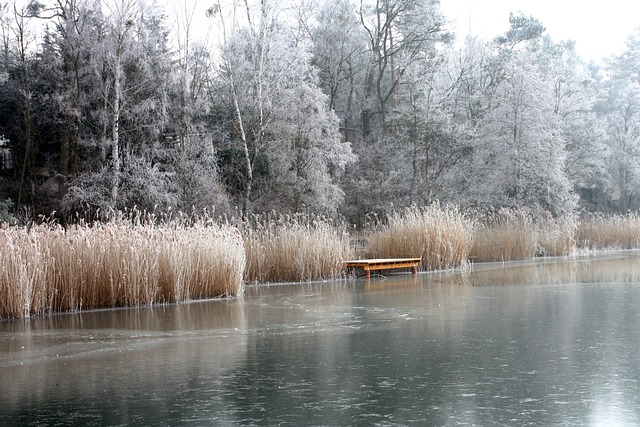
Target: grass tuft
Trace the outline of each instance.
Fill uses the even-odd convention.
[[[535,256],[537,245],[537,233],[532,220],[530,216],[521,210],[516,210],[503,208],[496,211],[492,211],[480,217],[478,221],[478,227],[475,233],[473,245],[470,255],[476,262],[504,261],[528,259]]]
[[[538,251],[537,255],[550,256],[566,256],[575,252],[576,248],[576,242],[575,237],[577,225],[574,221],[556,221],[551,220],[538,225]]]
[[[640,216],[636,213],[630,213],[625,215],[613,215],[607,216],[599,214],[595,214],[580,221],[576,234],[576,240],[579,247],[596,250],[611,249],[631,249],[640,248]]]
[[[447,269],[461,266],[466,263],[472,246],[474,223],[453,206],[443,206],[436,203],[426,207],[412,207],[390,215],[386,224],[376,223],[372,224],[369,232],[368,245],[365,253],[367,258],[390,258],[421,257],[421,269],[432,270]]]
[[[286,216],[274,214],[254,215],[248,220],[237,222],[244,239],[247,263],[245,273],[245,279],[250,282],[296,282],[322,280],[341,277],[345,274],[342,262],[352,256],[349,244],[349,237],[344,224],[337,224],[326,218],[300,214]]]

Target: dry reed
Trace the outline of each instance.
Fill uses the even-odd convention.
[[[249,220],[239,222],[238,226],[243,234],[247,261],[244,279],[251,282],[296,282],[320,280],[342,277],[345,273],[341,263],[352,255],[345,226],[325,218],[306,215],[285,216],[274,214],[255,215]]]
[[[538,254],[546,256],[567,256],[574,252],[576,248],[575,235],[577,224],[572,221],[560,221],[550,220],[537,225],[538,245]]]
[[[127,214],[114,214],[111,219],[89,225],[83,223],[65,228],[50,222],[30,227],[0,226],[0,318],[17,318],[55,312],[172,302],[219,296],[241,296],[244,289],[242,280],[264,282],[297,282],[337,278],[346,274],[341,262],[354,256],[345,225],[320,217],[305,215],[284,216],[275,214],[255,215],[248,220],[214,221],[206,214],[202,217],[180,215],[159,222],[153,216],[134,211]],[[563,226],[556,222],[537,224],[522,210],[502,209],[471,219],[452,206],[436,204],[426,207],[413,207],[389,216],[384,224],[379,221],[369,225],[360,237],[362,256],[372,258],[421,257],[423,269],[447,269],[464,265],[470,257],[478,261],[503,261],[528,259],[540,254],[551,256],[568,255],[577,246],[592,249],[628,249],[640,247],[640,217],[635,214],[607,216],[597,215],[581,221],[577,227]]]
[[[608,249],[632,249],[640,247],[640,216],[635,213],[630,213],[626,215],[613,215],[609,216],[599,215],[594,215],[579,222],[576,234],[576,240],[579,247],[597,250]]]
[[[220,296],[241,296],[243,292],[242,274],[245,264],[242,242],[238,232],[232,228],[197,221],[189,226],[175,222],[159,225],[134,223],[122,220],[115,220],[106,223],[82,224],[65,228],[54,224],[45,224],[33,227],[6,227],[0,230],[0,318],[25,317],[55,312],[125,306],[135,306]]]
[[[407,208],[401,212],[390,215],[386,224],[373,224],[368,240],[367,257],[376,258],[388,258],[421,257],[421,269],[433,270],[454,268],[464,265],[467,261],[472,246],[474,223],[453,206],[444,206],[437,203],[421,208],[415,207]]]
[[[479,226],[476,231],[470,256],[476,261],[480,262],[489,261],[504,261],[530,259],[536,255],[538,236],[531,217],[521,210],[516,210],[503,208],[497,211],[492,211],[482,216],[478,221]]]

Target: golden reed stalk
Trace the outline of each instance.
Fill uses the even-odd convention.
[[[473,239],[474,223],[453,206],[442,206],[438,203],[425,207],[411,207],[390,216],[387,224],[373,224],[369,232],[368,245],[366,256],[370,258],[390,258],[421,257],[421,269],[431,270],[455,268],[463,265],[467,262]]]
[[[244,289],[242,279],[245,263],[243,244],[238,232],[234,228],[208,224],[196,223],[187,227],[174,224],[156,225],[131,224],[123,220],[92,225],[77,225],[65,229],[58,225],[46,224],[33,227],[7,227],[0,230],[0,318],[14,317],[18,318],[55,312],[112,307],[147,305],[221,296],[242,296]]]
[[[341,262],[354,256],[346,226],[323,217],[308,215],[254,215],[249,218],[215,221],[205,214],[203,218],[182,216],[158,223],[153,216],[133,212],[127,215],[117,214],[114,219],[89,225],[83,223],[65,228],[50,222],[30,227],[0,226],[0,318],[21,318],[50,313],[100,308],[147,305],[221,296],[241,296],[244,291],[243,279],[250,282],[296,282],[339,278],[346,274]],[[421,257],[423,270],[446,269],[465,265],[470,258],[479,261],[501,261],[530,259],[537,255],[567,255],[577,247],[593,249],[628,249],[640,247],[640,218],[636,214],[591,217],[572,227],[551,221],[536,224],[525,211],[504,209],[479,215],[463,215],[456,207],[436,204],[426,207],[412,207],[389,216],[387,221],[371,223],[359,237],[366,243],[359,253],[366,258]]]
[[[538,238],[532,219],[524,211],[503,208],[497,211],[492,211],[479,217],[478,226],[475,233],[471,256],[477,262],[491,261],[505,261],[529,259],[535,257]]]
[[[577,244],[581,247],[597,250],[608,249],[635,249],[640,247],[640,216],[635,213],[630,213],[625,215],[611,215],[607,216],[596,214],[584,219],[579,223],[576,235]]]
[[[322,280],[343,277],[345,273],[342,262],[352,256],[349,241],[349,236],[344,225],[335,223],[329,219],[317,216],[299,214],[287,216],[271,214],[253,216],[248,220],[239,222],[238,226],[241,230],[244,240],[247,261],[245,279],[250,282],[296,282]]]

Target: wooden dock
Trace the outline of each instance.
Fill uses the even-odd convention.
[[[343,262],[344,268],[361,268],[364,270],[366,279],[370,277],[371,271],[378,271],[390,269],[396,269],[411,268],[412,274],[416,274],[421,258],[392,258],[390,259],[370,259],[352,260]]]

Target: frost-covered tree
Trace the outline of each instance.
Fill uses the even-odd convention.
[[[565,140],[567,154],[566,171],[576,190],[580,193],[582,206],[592,208],[605,208],[604,200],[609,188],[609,177],[606,166],[607,155],[605,122],[593,111],[596,100],[596,82],[586,65],[577,54],[573,42],[567,41],[555,43],[546,35],[542,43],[542,47],[538,54],[538,61],[543,79],[553,87],[553,108],[562,128],[562,135]]]
[[[270,165],[269,182],[274,185],[267,194],[272,194],[271,203],[277,200],[280,208],[296,212],[306,210],[317,212],[335,213],[343,200],[344,194],[335,181],[336,176],[343,172],[348,164],[356,161],[349,144],[341,142],[337,116],[327,108],[327,98],[316,86],[305,84],[290,86],[282,95],[285,102],[297,106],[293,111],[283,110],[274,113],[283,116],[277,117],[269,131],[273,133],[271,147],[266,154]]]
[[[413,175],[412,161],[415,138],[411,138],[407,132],[411,127],[409,111],[409,87],[414,83],[409,79],[420,76],[416,69],[432,72],[438,59],[438,46],[447,40],[448,34],[444,29],[444,20],[437,1],[425,0],[414,2],[390,1],[363,1],[356,2],[329,2],[319,15],[315,38],[323,42],[314,51],[315,61],[319,66],[324,89],[343,118],[343,134],[352,138],[354,150],[359,159],[343,180],[350,204],[342,211],[356,222],[368,212],[388,210],[393,204],[402,205],[410,200]],[[339,49],[330,49],[332,39],[338,40]]]
[[[354,159],[349,143],[340,141],[337,116],[329,109],[326,100],[317,86],[317,76],[306,46],[299,44],[278,18],[279,11],[274,2],[262,2],[256,10],[245,1],[246,23],[226,22],[226,42],[222,50],[221,87],[218,93],[225,93],[229,109],[234,112],[234,117],[222,134],[228,136],[229,151],[238,153],[237,158],[241,158],[241,201],[245,214],[256,207],[264,209],[276,207],[282,210],[297,211],[308,205],[334,213],[343,196],[334,179]],[[224,7],[218,3],[219,18],[224,20]],[[234,170],[227,170],[227,175],[234,175]]]
[[[399,0],[383,0],[367,1],[361,0],[358,13],[368,45],[367,51],[368,61],[364,82],[362,110],[362,127],[364,136],[373,130],[372,123],[373,118],[378,128],[384,135],[389,129],[389,111],[392,105],[399,100],[398,88],[407,70],[412,64],[429,59],[434,54],[436,43],[446,40],[449,34],[444,31],[444,18],[440,11],[438,0],[422,0],[410,2]]]
[[[504,66],[505,76],[498,89],[495,108],[485,117],[486,125],[477,134],[474,185],[468,197],[478,205],[521,207],[527,208],[538,217],[549,215],[556,217],[572,216],[576,208],[576,199],[565,171],[566,151],[560,123],[552,108],[552,93],[526,55],[519,55]]]
[[[640,40],[637,34],[629,37],[626,50],[620,55],[610,59],[604,71],[605,76],[599,84],[600,92],[596,109],[600,116],[605,121],[606,131],[606,140],[608,151],[607,165],[613,191],[612,199],[616,203],[618,211],[625,212],[639,207],[638,196],[640,189],[640,56]]]
[[[36,178],[35,161],[38,151],[35,138],[34,96],[34,84],[33,73],[36,63],[37,41],[36,28],[31,7],[20,2],[14,1],[2,7],[2,26],[4,69],[7,74],[0,94],[1,106],[0,132],[8,138],[15,167],[16,207],[35,205],[38,201],[38,187]]]
[[[638,206],[637,199],[640,188],[640,82],[628,78],[620,77],[608,82],[609,89],[607,99],[608,109],[606,117],[607,123],[607,141],[610,155],[608,159],[608,165],[612,180],[612,186],[615,192],[613,197],[618,200],[618,208],[622,213]]]
[[[318,11],[316,18],[317,23],[311,32],[313,43],[313,64],[318,68],[319,76],[319,85],[328,96],[329,108],[335,111],[341,118],[344,139],[350,141],[360,135],[358,127],[361,118],[358,113],[357,103],[362,97],[362,72],[366,65],[366,54],[367,40],[361,28],[353,3],[348,0],[326,0]]]
[[[178,188],[175,184],[175,148],[170,141],[172,95],[177,85],[172,70],[173,57],[168,45],[167,32],[161,12],[142,1],[130,0],[123,2],[106,2],[96,24],[99,35],[91,51],[92,76],[95,82],[90,115],[96,130],[93,140],[99,151],[95,165],[84,171],[71,185],[70,192],[64,200],[69,210],[84,204],[105,208],[121,208],[134,205],[145,209],[167,209],[179,206],[181,200]],[[105,187],[105,176],[110,176],[110,184]]]
[[[138,4],[133,0],[126,0],[122,2],[113,2],[107,5],[109,10],[106,23],[106,32],[102,52],[104,60],[102,69],[98,70],[104,73],[106,91],[103,94],[110,122],[111,136],[110,144],[111,152],[111,172],[112,176],[111,189],[111,206],[117,206],[120,187],[121,163],[120,143],[121,129],[121,117],[124,107],[124,84],[125,74],[123,68],[126,59],[126,55],[134,45],[132,39],[131,30],[139,15]]]
[[[472,118],[477,112],[482,120],[475,120],[471,128],[471,140],[467,148],[472,152],[457,171],[460,204],[484,207],[515,207],[526,208],[537,217],[573,218],[577,205],[577,199],[565,169],[567,156],[561,121],[555,109],[553,85],[550,80],[546,80],[541,72],[537,54],[540,47],[540,25],[536,20],[519,18],[511,16],[512,28],[502,37],[498,37],[495,53],[476,76],[472,86],[468,86],[468,79],[461,80],[469,87],[484,88],[479,99],[470,98],[464,110]]]
[[[463,49],[451,48],[444,50],[438,61],[423,62],[421,67],[413,67],[407,75],[407,82],[402,86],[405,102],[400,110],[403,114],[401,122],[403,133],[411,150],[410,155],[404,158],[411,158],[411,203],[427,204],[434,200],[465,204],[465,200],[459,197],[460,173],[459,166],[473,154],[473,137],[491,102],[493,89],[487,65],[491,60],[489,48],[477,39],[469,38]]]
[[[86,118],[91,107],[93,87],[97,81],[93,75],[91,66],[93,54],[92,50],[98,44],[99,32],[96,25],[100,17],[98,2],[80,2],[76,0],[58,0],[49,7],[42,4],[37,17],[50,26],[43,44],[39,68],[40,91],[46,95],[38,97],[42,102],[38,111],[39,127],[50,135],[59,149],[55,154],[57,162],[55,170],[57,193],[47,194],[51,199],[64,197],[68,188],[67,184],[77,176],[81,159],[82,146],[86,146],[87,138],[91,134],[90,123]],[[58,206],[52,206],[53,211],[61,208]]]

